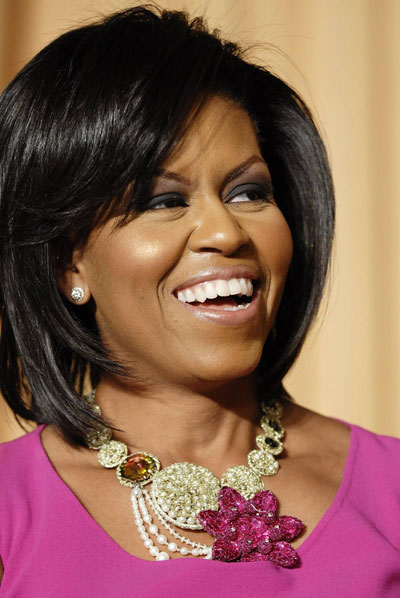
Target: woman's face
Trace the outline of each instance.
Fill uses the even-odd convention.
[[[182,142],[167,160],[154,183],[147,208],[121,228],[115,228],[115,219],[93,232],[85,249],[74,256],[75,271],[71,284],[85,289],[87,299],[92,295],[96,305],[96,317],[104,343],[121,362],[130,364],[141,377],[153,382],[187,384],[227,380],[251,373],[259,362],[264,344],[278,308],[292,254],[292,238],[288,225],[272,197],[269,170],[262,157],[253,125],[246,112],[231,102],[218,98],[212,98],[188,130]]]

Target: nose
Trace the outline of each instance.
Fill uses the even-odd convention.
[[[250,238],[247,232],[240,223],[237,216],[223,203],[219,197],[209,198],[202,202],[194,218],[192,232],[189,239],[188,245],[191,250],[197,252],[214,252],[229,255],[236,253],[241,248],[249,243]]]

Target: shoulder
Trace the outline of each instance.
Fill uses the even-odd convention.
[[[347,491],[347,503],[363,520],[368,522],[379,531],[379,535],[389,541],[394,545],[399,546],[400,538],[400,527],[393,524],[400,517],[400,439],[374,433],[356,425],[349,425],[352,437],[345,475],[345,479]]]
[[[365,472],[372,471],[380,477],[386,476],[390,472],[390,478],[400,486],[400,477],[395,473],[400,471],[400,439],[393,437],[375,433],[356,425],[349,425],[354,439],[357,466]]]
[[[0,444],[0,468],[7,466],[10,463],[10,459],[15,459],[27,454],[27,450],[30,453],[36,449],[38,444],[40,444],[40,433],[44,426],[39,426],[32,431],[16,439]]]
[[[374,539],[375,543],[379,542],[381,554],[386,554],[387,547],[396,547],[396,556],[398,560],[400,541],[400,528],[397,522],[400,516],[400,439],[374,433],[358,426],[352,424],[351,428],[352,436],[351,450],[345,475],[347,483],[346,503],[354,521],[359,521],[363,530],[367,524],[369,529],[374,530]]]
[[[15,496],[21,488],[26,487],[32,484],[37,476],[37,467],[43,458],[43,449],[41,444],[40,435],[43,426],[40,426],[21,437],[11,441],[0,444],[0,506],[7,497],[9,498]]]
[[[352,428],[357,430],[359,434],[362,438],[364,443],[380,451],[384,451],[385,452],[389,451],[391,454],[398,455],[400,450],[400,438],[395,437],[372,432],[367,429],[361,427],[353,424],[347,424]]]
[[[8,556],[13,549],[21,548],[21,538],[26,536],[29,532],[32,516],[40,499],[39,485],[41,477],[38,473],[43,458],[41,449],[40,434],[42,425],[34,430],[15,440],[0,444],[0,554],[2,559]]]

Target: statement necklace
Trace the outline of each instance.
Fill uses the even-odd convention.
[[[229,467],[220,480],[204,467],[186,462],[174,463],[162,469],[159,458],[144,450],[129,455],[127,444],[112,439],[112,431],[104,426],[91,431],[86,438],[88,447],[98,451],[98,461],[104,468],[116,468],[116,477],[122,485],[131,488],[131,501],[136,526],[139,534],[150,554],[158,561],[170,559],[168,552],[216,560],[231,561],[269,560],[286,567],[294,565],[298,559],[296,552],[288,543],[303,531],[303,523],[297,517],[277,516],[277,499],[271,491],[265,490],[262,476],[276,475],[280,467],[276,457],[282,453],[284,430],[281,423],[282,407],[278,402],[273,403],[261,402],[262,416],[259,424],[264,432],[255,438],[257,448],[247,454],[248,466],[240,465]],[[203,530],[216,538],[212,546],[193,541],[177,532],[172,525],[182,529]],[[96,391],[84,397],[97,414],[101,414],[100,407],[94,403]],[[154,518],[175,540],[168,539],[155,523]],[[155,545],[151,535],[164,550]],[[150,492],[144,487],[151,482]]]

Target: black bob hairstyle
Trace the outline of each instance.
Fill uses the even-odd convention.
[[[265,68],[245,61],[238,45],[222,40],[218,32],[209,32],[201,17],[191,20],[186,13],[163,10],[151,4],[121,11],[99,22],[67,32],[48,45],[26,65],[0,97],[0,259],[1,271],[0,302],[2,319],[0,381],[1,392],[16,415],[37,422],[57,425],[71,443],[83,444],[86,432],[100,422],[80,395],[87,370],[95,385],[104,372],[124,373],[103,345],[96,326],[93,305],[74,306],[62,296],[57,283],[57,272],[69,265],[73,248],[84,245],[95,226],[118,213],[125,220],[144,203],[150,180],[184,133],[194,109],[215,94],[239,103],[250,115],[257,130],[261,150],[271,172],[275,199],[290,227],[294,245],[293,258],[272,333],[268,336],[258,368],[270,398],[284,394],[282,379],[297,356],[319,307],[330,260],[334,223],[334,198],[330,171],[323,143],[307,107],[295,91]]]

